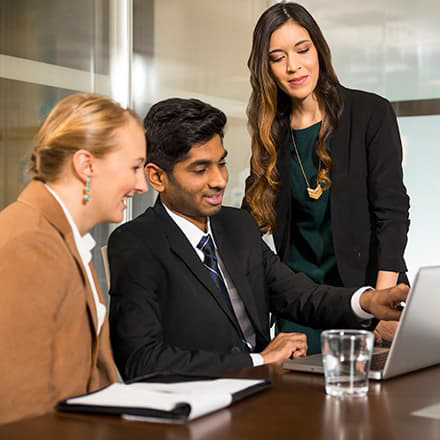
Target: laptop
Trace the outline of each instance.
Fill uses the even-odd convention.
[[[440,363],[440,265],[431,267],[421,267],[416,276],[398,325],[397,330],[390,348],[377,348],[373,354],[368,378],[379,380],[386,379],[414,371]],[[323,373],[322,354],[316,354],[304,358],[285,361],[282,366],[288,370],[318,373]]]

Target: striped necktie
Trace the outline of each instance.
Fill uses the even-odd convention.
[[[226,304],[230,310],[236,322],[241,335],[243,348],[245,351],[249,351],[249,347],[243,334],[243,332],[237,318],[227,289],[219,268],[213,240],[209,234],[203,236],[197,246],[204,254],[204,259],[203,264],[208,270],[210,276],[224,299]]]

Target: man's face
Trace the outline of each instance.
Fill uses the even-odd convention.
[[[192,147],[184,160],[176,164],[172,172],[164,176],[164,188],[161,194],[161,199],[169,209],[186,218],[201,229],[205,231],[207,217],[216,214],[221,208],[223,195],[228,179],[228,173],[225,160],[227,153],[223,146],[222,141],[219,135],[214,135],[208,142]]]

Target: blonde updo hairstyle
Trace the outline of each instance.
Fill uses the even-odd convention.
[[[86,93],[77,93],[69,96],[58,102],[49,114],[40,129],[35,139],[31,160],[30,172],[33,179],[45,182],[52,182],[57,180],[69,159],[76,151],[83,149],[88,151],[98,158],[107,154],[116,148],[113,138],[114,130],[123,126],[133,117],[142,127],[139,117],[131,110],[122,108],[119,104],[104,96]]]

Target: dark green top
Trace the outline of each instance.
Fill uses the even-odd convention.
[[[316,282],[320,284],[327,284],[340,285],[333,245],[330,215],[329,190],[325,191],[317,201],[308,196],[306,183],[296,156],[292,140],[290,140],[291,179],[290,179],[292,207],[292,214],[290,242],[289,266],[297,272],[303,272]],[[312,188],[316,188],[316,177],[318,172],[319,162],[315,152],[315,147],[321,124],[320,122],[307,128],[293,131],[296,144],[305,173]]]
[[[320,284],[328,284],[338,286],[342,285],[338,273],[333,245],[330,212],[329,190],[325,191],[317,201],[308,196],[306,183],[297,158],[290,133],[285,142],[289,145],[290,151],[291,172],[290,176],[292,211],[292,215],[290,239],[290,250],[288,264],[295,272],[302,272],[309,276],[312,280]],[[319,160],[315,152],[315,148],[321,124],[320,122],[307,128],[293,131],[300,158],[307,178],[312,188],[316,188],[316,180],[319,164]],[[320,332],[280,319],[278,323],[278,330],[302,332],[308,334],[308,354],[320,352]]]

